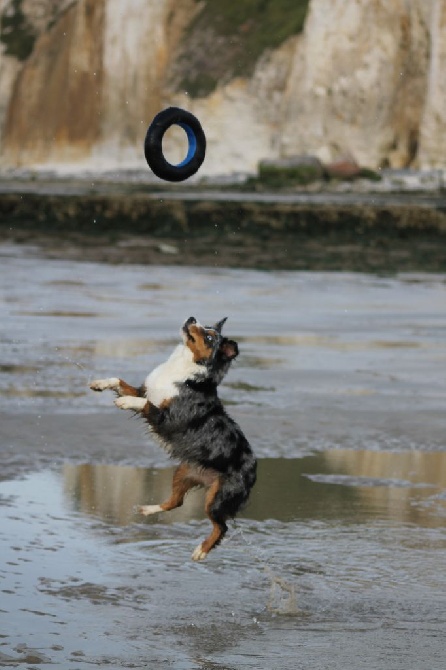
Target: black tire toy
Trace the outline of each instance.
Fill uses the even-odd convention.
[[[197,172],[204,160],[206,149],[206,137],[198,119],[191,113],[176,107],[170,107],[157,114],[150,125],[147,131],[144,144],[144,150],[146,161],[156,176],[164,180],[172,182],[179,182],[187,179]],[[188,143],[188,149],[186,157],[181,163],[174,165],[168,162],[163,155],[162,142],[165,132],[173,125],[178,125],[186,132]]]

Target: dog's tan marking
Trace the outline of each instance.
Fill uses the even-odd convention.
[[[119,379],[119,391],[120,395],[125,396],[129,396],[140,397],[141,395],[141,390],[130,385],[128,383],[121,379]]]
[[[115,377],[111,378],[95,380],[90,383],[90,388],[95,391],[101,392],[108,389],[113,391],[120,396],[129,396],[140,397],[143,393],[143,389],[139,389],[132,386],[123,380]]]
[[[174,473],[172,485],[172,493],[168,500],[161,504],[161,508],[165,511],[169,511],[182,505],[186,494],[189,490],[202,484],[194,474],[194,470],[187,463],[181,463]]]
[[[205,504],[205,510],[208,517],[214,526],[210,534],[201,544],[197,546],[192,555],[192,560],[199,561],[206,559],[207,555],[214,547],[220,543],[226,531],[226,528],[216,521],[212,516],[211,507],[220,488],[222,482],[220,476],[217,476],[207,492]]]
[[[136,512],[146,516],[164,511],[169,511],[178,508],[183,504],[185,496],[192,488],[199,487],[211,487],[219,476],[216,472],[210,469],[203,469],[195,467],[185,463],[181,463],[176,469],[173,477],[171,497],[163,503],[156,505],[142,505],[136,508]]]
[[[187,339],[186,344],[191,351],[195,362],[209,359],[213,351],[213,345],[211,342],[207,342],[205,338],[207,334],[213,334],[217,337],[216,331],[212,329],[205,330],[200,324],[194,324],[187,327],[191,337]]]

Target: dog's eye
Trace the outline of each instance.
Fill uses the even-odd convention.
[[[214,340],[214,336],[213,336],[209,334],[208,333],[205,337],[205,340],[210,343],[212,343]]]

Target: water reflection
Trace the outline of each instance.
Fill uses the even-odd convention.
[[[64,486],[66,494],[72,499],[77,510],[99,516],[104,519],[122,525],[126,525],[136,518],[133,510],[136,505],[148,503],[155,500],[161,502],[169,496],[172,478],[173,468],[160,469],[131,467],[100,464],[96,465],[86,464],[77,466],[68,464],[64,466]],[[177,521],[200,517],[203,508],[201,491],[193,491],[188,497],[186,506],[164,517],[166,521]]]
[[[343,450],[336,450],[298,459],[260,459],[258,483],[253,492],[249,505],[241,516],[257,520],[275,519],[281,521],[304,520],[334,520],[346,522],[364,522],[372,518],[395,520],[426,526],[443,525],[446,512],[446,453],[397,453]],[[69,464],[64,467],[65,492],[78,510],[121,525],[143,520],[133,515],[133,506],[144,503],[158,503],[169,497],[173,468],[159,469],[86,464],[78,466]],[[150,518],[146,523],[169,523],[203,518],[203,492],[193,491],[182,508],[168,514]]]
[[[325,457],[327,463],[333,471],[349,474],[338,483],[355,487],[361,497],[367,504],[392,510],[392,518],[404,521],[412,521],[426,525],[425,514],[427,509],[440,515],[439,524],[446,511],[446,452],[384,452],[339,450],[327,453]],[[335,483],[335,475],[332,481]]]

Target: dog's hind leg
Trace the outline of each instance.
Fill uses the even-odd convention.
[[[209,489],[206,496],[205,508],[206,514],[212,523],[213,528],[210,534],[201,544],[197,546],[192,555],[192,559],[196,561],[204,560],[209,552],[220,543],[228,529],[225,522],[226,518],[221,514],[212,509],[217,494],[221,487],[221,478],[217,477]]]
[[[137,512],[145,516],[164,511],[169,511],[179,507],[183,504],[184,498],[189,490],[202,484],[195,476],[192,469],[186,464],[180,464],[176,470],[173,477],[172,490],[171,496],[163,503],[156,505],[143,505],[136,508]]]

